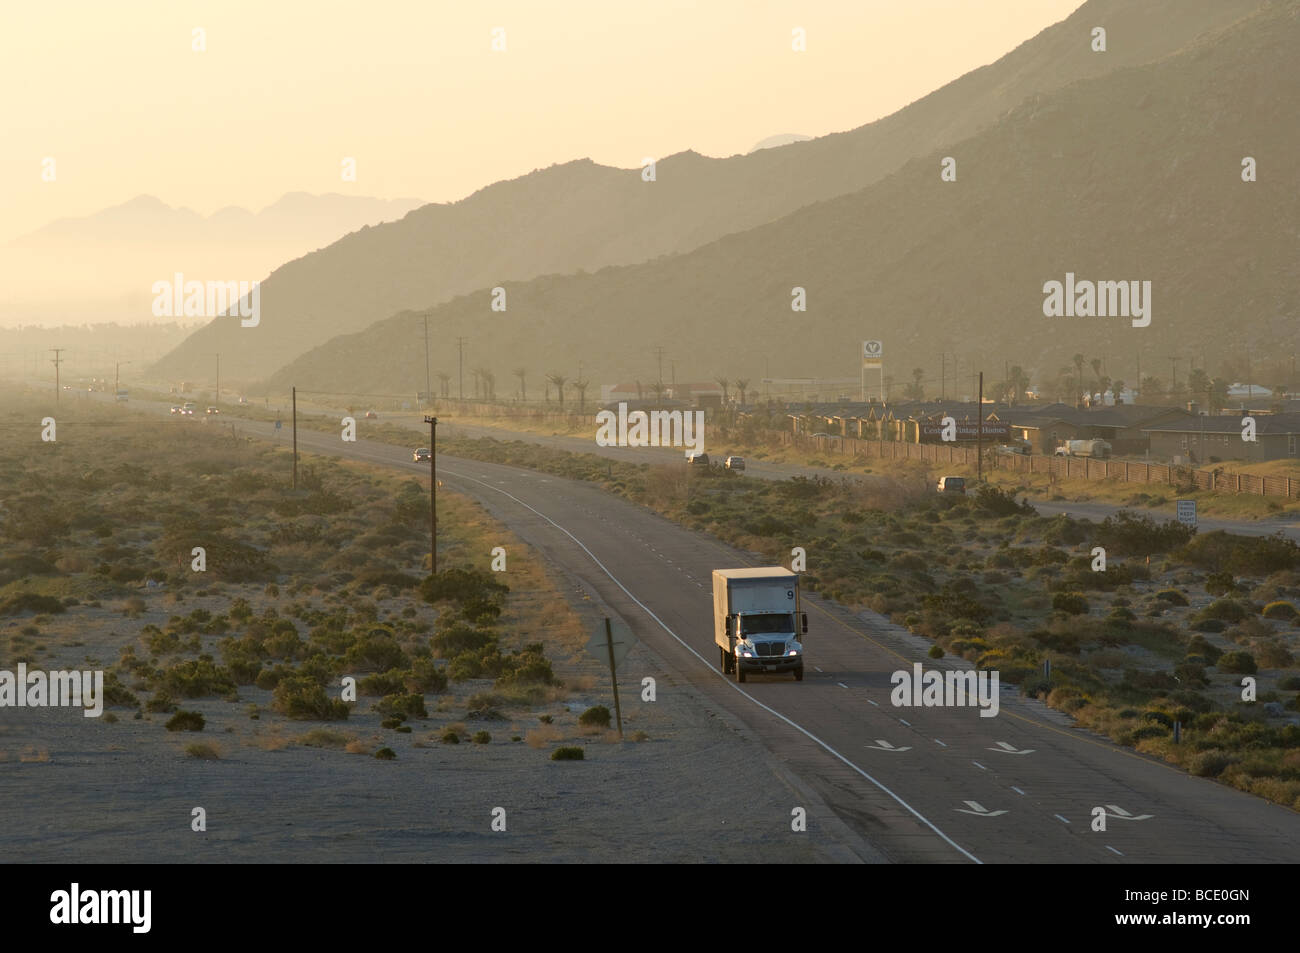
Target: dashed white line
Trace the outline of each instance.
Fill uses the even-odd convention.
[[[986,770],[988,769],[977,761],[971,761],[974,765],[982,770]]]
[[[1124,855],[1119,851],[1109,845],[1105,845],[1108,850],[1110,850],[1117,855],[1122,856]]]
[[[867,699],[869,703],[873,705],[874,706],[879,707],[878,703],[870,699]]]
[[[1067,824],[1072,823],[1068,819],[1058,814],[1053,815],[1062,821]]]
[[[945,743],[940,740],[936,738],[937,739],[933,739],[936,743],[940,745],[940,746],[947,747]]]
[[[1022,796],[1025,796],[1025,792],[1018,788],[1019,787],[1012,786],[1011,790],[1015,791]]]
[[[815,666],[814,665],[815,670],[820,673],[823,673],[823,670],[819,668],[821,667]]]
[[[899,721],[904,725],[911,728],[910,723],[905,720],[900,718]]]
[[[839,687],[847,689],[849,687],[848,686],[841,682],[837,682],[837,685],[839,685]]]

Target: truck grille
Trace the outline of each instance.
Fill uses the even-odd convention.
[[[785,643],[760,643],[756,645],[756,654],[758,657],[781,656],[785,655]]]

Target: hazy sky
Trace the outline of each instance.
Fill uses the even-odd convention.
[[[494,181],[579,157],[626,168],[690,148],[715,157],[746,151],[757,141],[778,133],[826,134],[867,123],[1002,55],[1080,6],[1080,0],[589,0],[374,0],[367,2],[251,0],[49,0],[39,3],[7,2],[0,41],[0,241],[25,233],[59,217],[88,214],[145,192],[205,214],[233,204],[259,209],[290,190],[454,201]],[[340,180],[342,158],[356,157],[357,182]],[[807,52],[790,49],[794,27],[806,29]],[[505,28],[506,52],[491,50],[493,27]],[[55,158],[56,182],[41,181],[43,158]],[[206,30],[206,52],[192,51],[195,27]]]

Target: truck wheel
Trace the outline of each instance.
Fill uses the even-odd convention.
[[[728,652],[720,647],[721,667],[723,674],[728,674],[731,672],[730,657]]]
[[[801,682],[804,677],[804,670],[803,666],[800,666],[794,670],[794,674],[795,680]]]
[[[737,659],[733,659],[733,664],[737,682],[742,683],[746,682],[746,675]]]

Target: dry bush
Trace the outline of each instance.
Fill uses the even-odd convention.
[[[348,742],[345,748],[346,752],[354,754],[368,755],[371,749],[364,743],[358,739]]]
[[[545,724],[528,730],[525,735],[525,741],[531,747],[537,749],[545,747],[551,743],[563,739],[564,733],[554,725]]]
[[[210,760],[220,759],[222,752],[219,746],[210,742],[195,742],[186,746],[185,751],[188,756],[199,759]]]

